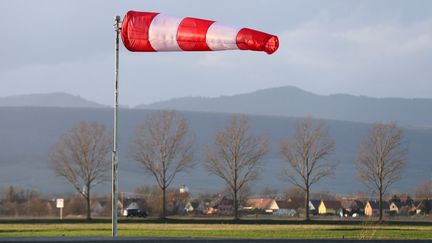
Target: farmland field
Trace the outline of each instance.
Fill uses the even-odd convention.
[[[179,223],[144,223],[128,222],[130,223],[119,223],[119,236],[128,237],[132,236],[147,237],[195,237],[218,238],[296,238],[300,239],[309,238],[334,239],[432,239],[432,226],[428,225],[417,225],[413,226],[407,225],[377,225],[370,223],[365,223],[354,225],[324,224],[227,224]],[[96,221],[91,223],[72,223],[68,222],[64,223],[26,223],[14,222],[0,223],[0,237],[37,236],[111,236],[111,223],[101,223]]]

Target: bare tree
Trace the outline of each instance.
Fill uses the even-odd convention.
[[[251,181],[257,178],[263,157],[266,153],[268,149],[268,139],[264,136],[253,136],[248,134],[249,124],[245,116],[240,117],[233,115],[227,127],[216,134],[214,141],[214,148],[206,148],[206,166],[208,171],[216,175],[224,180],[231,192],[233,197],[234,216],[235,220],[239,218],[238,210],[240,193],[247,185]]]
[[[137,129],[136,136],[130,147],[130,153],[134,159],[142,164],[146,172],[153,175],[158,185],[162,191],[162,199],[163,203],[162,218],[166,218],[167,214],[166,207],[166,190],[170,185],[178,173],[189,169],[194,166],[193,159],[193,139],[189,132],[187,123],[185,119],[177,114],[173,111],[162,111],[149,114],[143,125]]]
[[[379,194],[379,221],[382,221],[383,217],[383,209],[382,205],[383,199],[383,195],[392,184],[401,178],[401,175],[406,162],[405,160],[407,152],[407,148],[404,146],[403,137],[403,131],[394,123],[385,124],[381,123],[377,123],[372,126],[367,136],[360,145],[357,158],[357,169],[359,178],[368,186]]]
[[[323,178],[332,175],[334,168],[336,165],[328,160],[329,155],[335,150],[335,143],[329,136],[326,128],[323,122],[318,122],[314,123],[311,118],[306,118],[297,122],[294,136],[292,139],[282,141],[280,146],[281,152],[284,158],[289,164],[291,168],[284,171],[284,178],[305,192],[304,205],[306,211],[305,216],[306,221],[310,221],[309,210],[310,190],[312,185],[318,182]]]
[[[426,180],[421,182],[416,186],[415,193],[416,200],[431,199],[432,199],[432,181],[430,180]]]
[[[260,195],[261,196],[267,198],[271,198],[275,199],[279,196],[279,192],[276,188],[272,188],[272,187],[267,186],[261,190]]]
[[[290,187],[283,192],[283,198],[286,200],[296,198],[303,198],[303,200],[306,196],[305,192],[303,189],[296,186],[291,186],[293,187]],[[303,204],[300,206],[304,206],[304,205],[303,201],[301,204]]]
[[[86,201],[87,210],[86,213],[86,218],[91,220],[91,210],[90,206],[91,198],[91,188],[98,184],[107,180],[107,174],[111,164],[108,155],[111,150],[112,144],[111,134],[107,132],[104,125],[96,123],[91,123],[81,122],[77,125],[73,126],[69,132],[61,137],[52,150],[49,156],[50,160],[50,164],[56,175],[64,177],[82,196]]]

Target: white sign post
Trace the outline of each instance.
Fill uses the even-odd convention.
[[[63,198],[60,198],[56,199],[56,207],[60,209],[60,219],[61,221],[63,217],[62,213],[62,210],[64,206],[64,200]]]

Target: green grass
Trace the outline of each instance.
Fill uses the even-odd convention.
[[[328,224],[324,225],[316,224],[309,225],[303,224],[280,225],[276,224],[271,225],[263,224],[216,224],[146,223],[138,223],[119,223],[119,236],[165,237],[180,237],[233,238],[310,238],[333,239],[349,238],[350,239],[427,239],[432,240],[432,226],[385,225],[364,224],[352,225],[332,225]],[[0,237],[33,236],[111,236],[111,224],[107,223],[95,223],[0,223]]]

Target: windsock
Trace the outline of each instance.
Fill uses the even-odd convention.
[[[247,28],[235,28],[222,25],[214,21],[188,17],[182,19],[165,15],[161,13],[129,11],[125,16],[123,20],[121,32],[122,41],[128,50],[136,52],[188,51],[209,51],[232,50],[242,50],[263,51],[268,54],[272,54],[278,49],[279,45],[278,37],[270,34]]]

